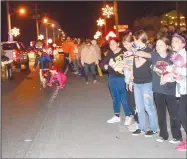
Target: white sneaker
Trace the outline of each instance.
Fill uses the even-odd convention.
[[[73,73],[75,74],[79,74],[79,72],[77,71],[75,72]]]
[[[162,137],[158,137],[160,138],[156,139],[157,142],[164,142],[164,139]]]
[[[121,121],[120,117],[117,117],[115,114],[112,118],[107,121],[107,123],[117,123]]]
[[[132,116],[127,116],[126,115],[125,120],[124,126],[125,124],[126,126],[131,125],[133,119]]]
[[[96,81],[95,79],[93,82],[94,84],[98,82]]]
[[[134,123],[128,126],[128,130],[131,132],[133,132],[137,130],[138,128],[138,124],[139,123],[135,122]]]
[[[168,142],[172,144],[177,144],[181,142],[183,140],[181,139],[173,139]]]

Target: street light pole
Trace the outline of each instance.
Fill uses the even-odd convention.
[[[35,3],[35,12],[36,24],[36,28],[37,40],[39,36],[39,28],[38,18],[38,14],[37,10],[38,12],[37,5]]]
[[[53,40],[55,43],[55,28],[53,26]]]
[[[114,0],[114,12],[115,18],[116,32],[117,38],[119,38],[118,24],[118,9],[117,0]]]
[[[48,41],[48,32],[47,23],[46,26],[46,41]]]
[[[8,30],[8,40],[9,42],[13,41],[13,36],[11,34],[11,18],[10,14],[9,1],[7,1],[6,4],[7,16]]]
[[[105,16],[105,37],[107,33],[107,18]]]

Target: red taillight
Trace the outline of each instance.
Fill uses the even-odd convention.
[[[13,53],[13,57],[16,58],[17,58],[19,53],[18,54],[17,50],[14,50]]]

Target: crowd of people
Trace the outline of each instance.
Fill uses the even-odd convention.
[[[187,35],[185,31],[178,33],[173,31],[171,32],[165,25],[157,34],[157,38],[150,43],[148,36],[145,31],[141,30],[134,32],[128,31],[123,37],[121,41],[116,38],[110,38],[106,45],[99,47],[96,40],[83,40],[77,39],[71,40],[70,36],[62,43],[62,47],[64,56],[64,64],[62,74],[56,77],[59,81],[62,79],[61,82],[62,88],[67,80],[67,73],[69,69],[75,74],[84,76],[87,85],[89,82],[88,77],[90,69],[93,79],[93,83],[97,83],[96,77],[97,73],[97,66],[108,72],[108,82],[113,101],[113,106],[114,116],[106,122],[108,123],[116,123],[121,122],[120,112],[121,104],[122,104],[125,116],[125,124],[132,133],[133,136],[137,136],[143,134],[147,137],[151,137],[157,133],[157,122],[158,120],[159,132],[159,138],[155,141],[160,142],[168,141],[169,135],[167,128],[166,114],[166,108],[168,109],[170,120],[170,125],[172,138],[169,142],[173,144],[178,144],[175,150],[183,151],[187,151],[187,138],[183,139],[181,131],[181,124],[187,134],[187,91],[186,87],[187,71],[186,43]],[[59,74],[55,67],[52,68],[53,74]],[[146,125],[146,112],[148,114],[149,122],[148,120],[149,126]],[[36,60],[34,67],[37,67],[37,61],[43,62],[41,57],[40,60]],[[51,86],[54,75],[53,75],[50,80],[49,86]],[[44,69],[44,65],[40,64],[41,70]]]
[[[156,141],[161,142],[168,140],[169,136],[167,128],[166,115],[166,108],[167,108],[170,116],[171,132],[173,139],[168,142],[175,144],[178,143],[176,149],[180,151],[186,151],[187,147],[187,139],[182,140],[181,123],[186,133],[187,119],[187,91],[186,87],[187,69],[187,60],[185,46],[186,48],[186,32],[180,33],[174,33],[170,35],[165,32],[159,31],[155,46],[149,47],[147,43],[148,37],[145,31],[139,30],[134,33],[130,32],[122,38],[122,44],[124,48],[120,47],[119,39],[109,39],[109,46],[111,50],[106,57],[103,66],[109,73],[109,87],[112,95],[113,101],[114,116],[106,122],[111,123],[116,123],[121,121],[120,114],[120,106],[122,102],[125,115],[126,116],[124,124],[128,126],[129,131],[133,131],[132,135],[136,136],[141,134],[145,134],[145,137],[151,137],[157,133],[157,116],[158,118],[158,124],[160,132],[159,137]],[[147,112],[149,120],[148,131],[147,128],[145,118],[145,112]],[[133,119],[134,118],[135,123],[131,124]]]

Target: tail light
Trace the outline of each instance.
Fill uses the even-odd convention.
[[[13,57],[16,58],[16,53],[17,52],[13,51]]]
[[[13,53],[13,57],[16,59],[19,55],[19,54],[16,49],[15,51],[14,49]]]

